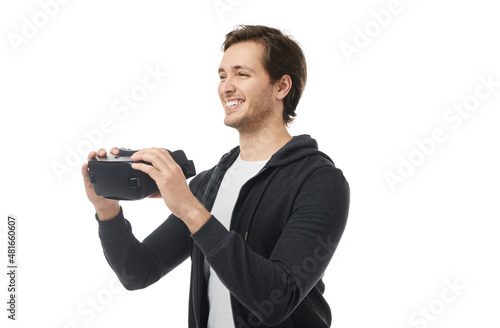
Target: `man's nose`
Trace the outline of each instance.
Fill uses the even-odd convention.
[[[235,92],[236,88],[235,87],[233,78],[227,77],[221,85],[221,92],[224,94],[232,93]]]

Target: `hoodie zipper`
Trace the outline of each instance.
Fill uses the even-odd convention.
[[[258,199],[253,208],[247,224],[243,238],[246,242],[248,239],[249,231],[256,211],[262,199],[263,195],[279,170],[279,166],[267,180],[265,186],[260,194]],[[234,221],[233,219],[236,208],[241,207],[239,205],[241,194],[244,189],[248,184],[253,183],[255,179],[256,179],[265,171],[270,167],[266,165],[253,177],[243,184],[239,192],[237,200],[231,216],[230,229],[233,229]]]
[[[267,180],[263,189],[260,194],[258,199],[253,209],[246,227],[245,231],[244,240],[247,241],[248,239],[249,231],[256,211],[262,199],[264,194],[271,183],[278,172],[280,168],[281,167],[277,167],[275,170]]]

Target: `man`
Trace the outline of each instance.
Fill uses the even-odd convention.
[[[192,263],[189,308],[189,327],[329,327],[331,322],[330,308],[323,297],[324,285],[321,279],[345,228],[349,204],[349,186],[342,173],[327,156],[318,150],[316,141],[307,135],[291,137],[286,126],[292,119],[306,81],[306,66],[303,54],[297,43],[275,29],[262,26],[241,26],[228,34],[223,45],[224,54],[219,69],[220,82],[218,91],[225,114],[224,123],[239,132],[239,145],[223,156],[215,167],[196,176],[188,185],[180,168],[164,149],[143,149],[134,154],[132,160],[151,162],[153,166],[137,163],[133,167],[150,175],[157,183],[162,198],[173,214],[141,243],[135,238],[118,202],[97,196],[89,181],[86,163],[82,168],[88,198],[94,205],[99,225],[99,234],[107,261],[128,290],[144,288],[154,283],[190,256]],[[89,154],[89,159],[107,154],[104,149]],[[117,149],[113,148],[110,153],[117,154]]]

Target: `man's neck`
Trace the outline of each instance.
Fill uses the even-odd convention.
[[[246,133],[244,134],[240,133],[240,155],[243,160],[248,161],[258,161],[267,160],[288,142],[292,139],[285,126],[282,125],[277,127],[265,127],[254,133]]]

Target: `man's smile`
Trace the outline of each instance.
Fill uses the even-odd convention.
[[[226,111],[229,111],[237,108],[237,107],[245,102],[245,100],[241,99],[225,99],[226,103]]]

